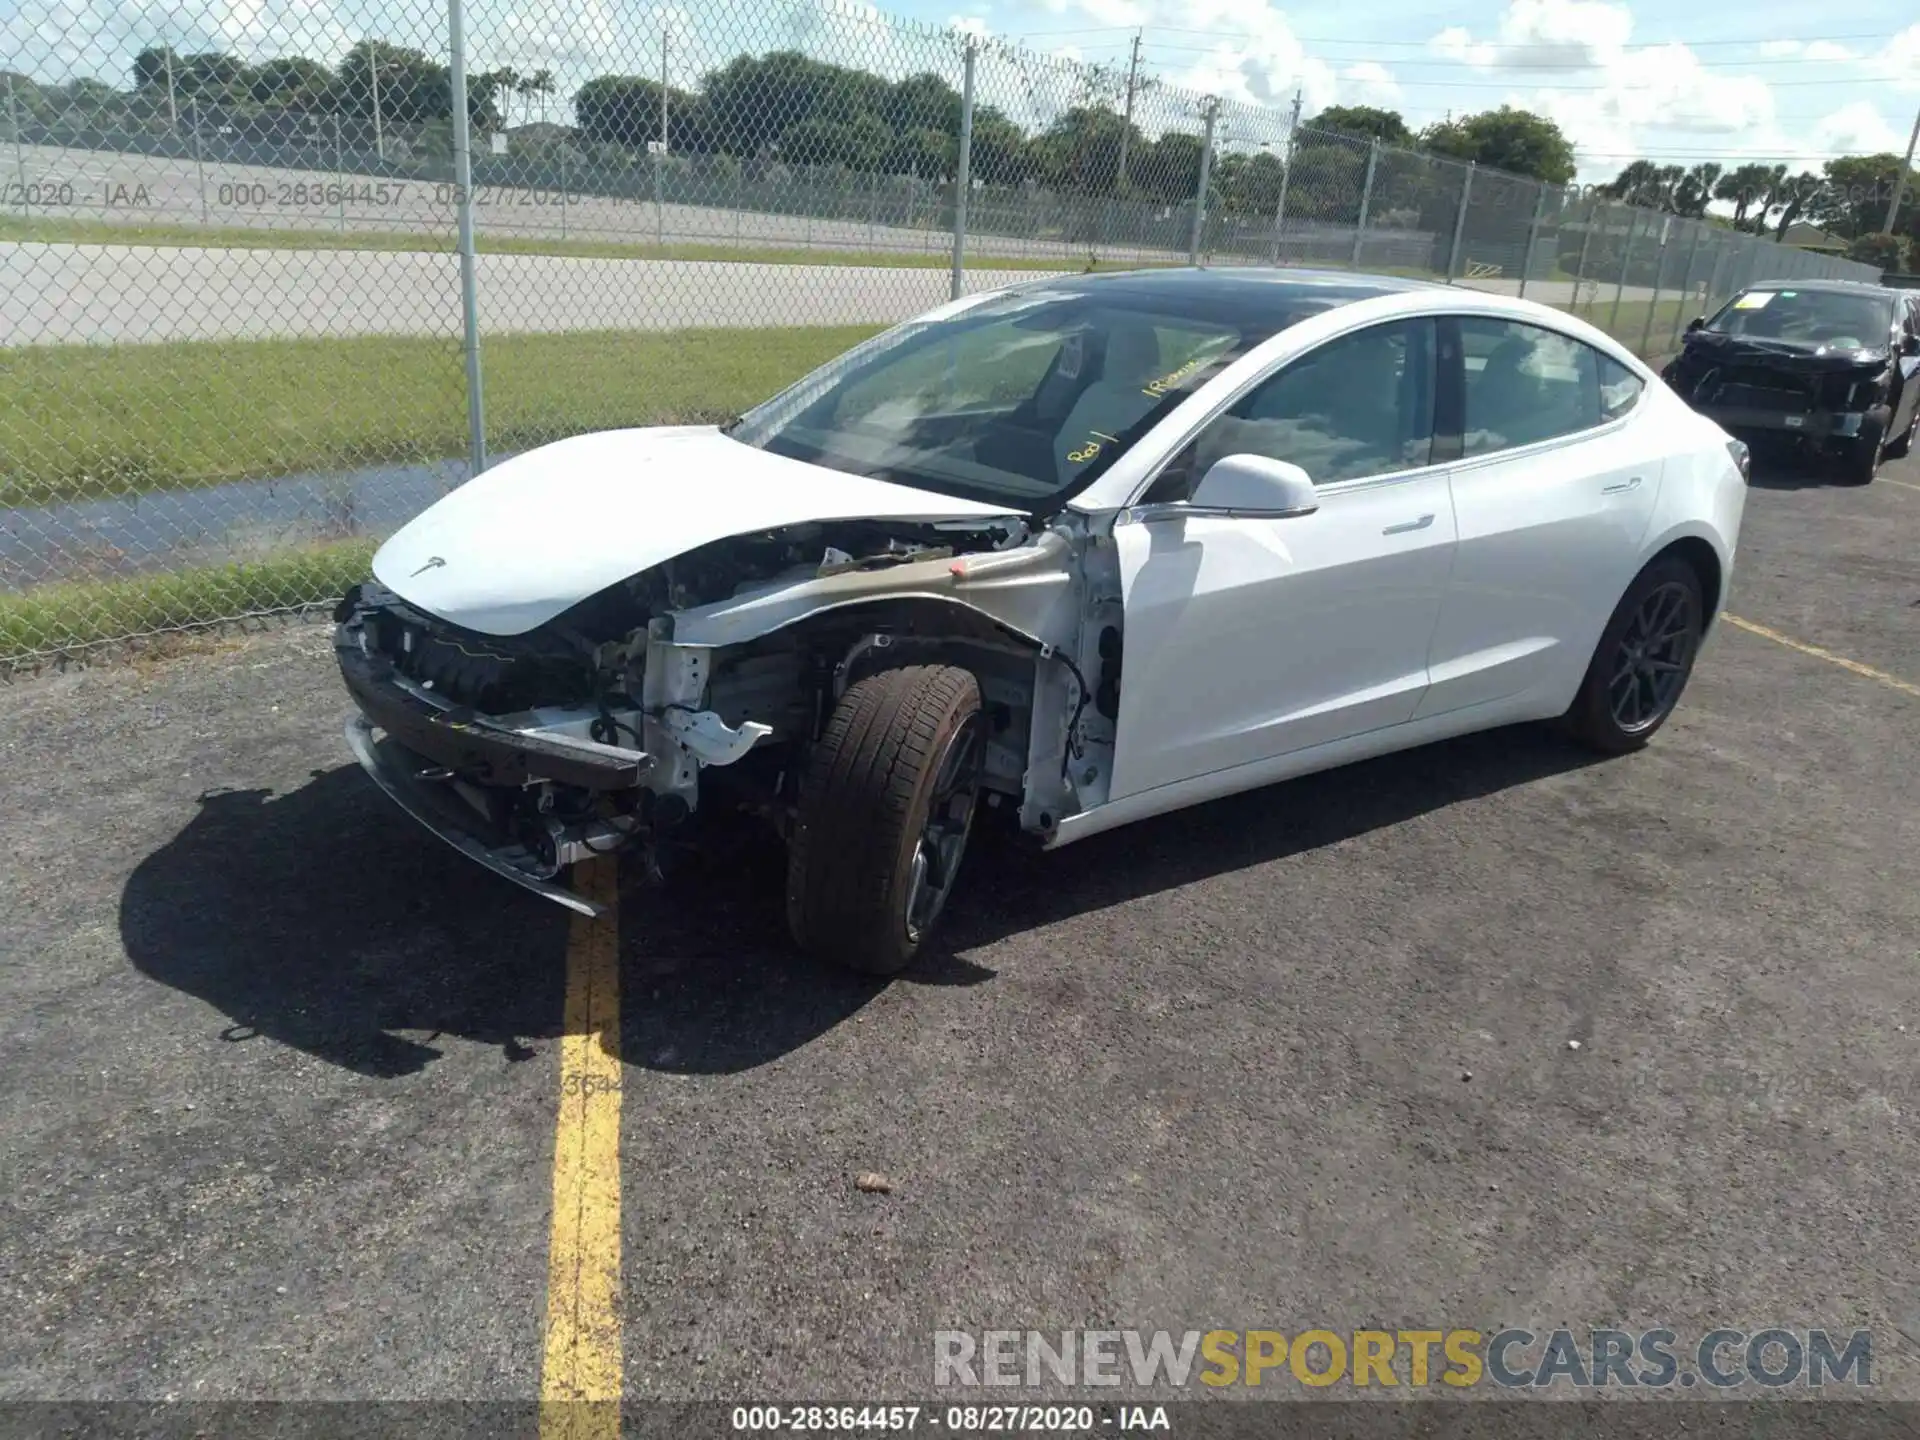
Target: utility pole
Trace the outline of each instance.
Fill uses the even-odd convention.
[[[1881,233],[1891,234],[1903,198],[1907,174],[1913,167],[1917,146],[1920,146],[1920,112],[1917,112],[1903,163],[1896,177],[1894,190]]]
[[[1116,191],[1122,193],[1126,190],[1130,139],[1133,123],[1142,33],[1137,29],[1131,43],[1131,55],[1128,72],[1124,111],[1124,122],[1117,167]]]

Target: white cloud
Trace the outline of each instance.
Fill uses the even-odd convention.
[[[1376,62],[1368,61],[1349,65],[1339,72],[1343,102],[1351,104],[1360,104],[1392,109],[1399,109],[1404,103],[1403,93],[1397,80],[1386,67]]]
[[[1877,77],[1891,82],[1894,88],[1907,93],[1920,92],[1920,23],[1915,23],[1896,34],[1890,43],[1875,54],[1869,61],[1869,67]]]
[[[1626,5],[1596,0],[1512,0],[1499,20],[1495,39],[1477,42],[1464,27],[1454,26],[1441,31],[1428,43],[1438,54],[1483,69],[1562,71],[1599,68],[1618,62],[1633,28],[1632,14]]]
[[[1854,51],[1832,40],[1807,41],[1788,39],[1765,41],[1760,47],[1761,56],[1768,58],[1801,58],[1813,61],[1842,62],[1859,58]]]
[[[1152,17],[1149,7],[1138,0],[1043,0],[1042,8],[1055,14],[1074,14],[1088,18],[1100,27],[1135,27],[1145,24]]]
[[[1862,154],[1903,153],[1907,136],[1897,131],[1872,103],[1862,100],[1852,102],[1815,121],[1810,132],[1816,149]]]

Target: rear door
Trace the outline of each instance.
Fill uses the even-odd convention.
[[[1440,322],[1458,336],[1458,388],[1444,396],[1441,443],[1459,452],[1449,467],[1459,543],[1430,652],[1431,684],[1417,712],[1423,717],[1536,692],[1571,699],[1610,613],[1635,572],[1641,542],[1650,524],[1662,478],[1662,456],[1633,414],[1643,391],[1638,376],[1583,342],[1541,326],[1509,319],[1465,316]]]

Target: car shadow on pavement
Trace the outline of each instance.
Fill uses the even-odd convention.
[[[370,1077],[414,1074],[438,1057],[442,1035],[497,1046],[509,1060],[525,1060],[561,1031],[569,917],[564,910],[484,873],[393,809],[354,766],[344,766],[283,795],[256,789],[207,794],[185,829],[138,864],[121,894],[120,927],[125,951],[141,973],[210,1004],[230,1019],[217,1036],[235,1044],[264,1037]],[[755,1068],[800,1048],[849,1019],[890,984],[977,985],[996,973],[966,957],[1009,935],[1341,841],[1479,796],[1593,763],[1597,757],[1541,726],[1479,734],[1250,792],[1144,822],[1047,854],[988,833],[971,850],[942,932],[909,970],[891,982],[800,957],[785,933],[783,856],[777,844],[744,827],[721,827],[717,847],[671,866],[666,885],[640,884],[631,865],[621,899],[622,1055],[627,1063],[680,1074],[724,1074]]]
[[[124,949],[138,970],[218,1009],[232,1020],[219,1037],[237,1044],[265,1037],[362,1074],[385,1079],[416,1072],[439,1056],[435,1038],[448,1035],[498,1046],[510,1060],[536,1054],[525,1042],[560,1033],[567,915],[560,908],[487,875],[393,808],[355,765],[324,772],[286,794],[250,789],[202,795],[197,812],[181,832],[138,864],[122,891],[119,920]]]
[[[1544,725],[1520,725],[1454,739],[1242,793],[1116,829],[1038,857],[1006,845],[972,853],[955,893],[944,942],[959,951],[992,943],[1003,936],[1189,885],[1221,874],[1285,859],[1502,790],[1600,762],[1604,758]]]
[[[744,844],[738,854],[706,857],[662,887],[630,892],[623,907],[622,1054],[627,1063],[680,1074],[731,1074],[777,1059],[850,1018],[888,984],[968,985],[991,981],[996,973],[966,957],[1007,936],[1334,843],[1500,790],[1595,763],[1601,758],[1543,726],[1520,726],[1463,738],[1277,785],[1143,822],[1044,855],[988,824],[972,845],[942,928],[913,966],[890,983],[796,956],[784,928],[782,855],[777,846]]]
[[[1834,487],[1847,488],[1834,475],[1836,462],[1818,456],[1802,454],[1787,448],[1756,448],[1752,455],[1749,484],[1752,488],[1785,491]]]
[[[893,982],[809,959],[797,952],[787,932],[784,910],[785,853],[767,831],[729,825],[705,838],[714,848],[671,869],[665,885],[630,885],[623,898],[621,928],[623,949],[622,1054],[627,1063],[682,1074],[726,1074],[750,1069],[789,1054],[852,1017],[890,984],[973,985],[992,979],[994,972],[966,961],[947,947],[929,951]]]

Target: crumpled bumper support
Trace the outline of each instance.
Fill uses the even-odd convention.
[[[508,880],[580,914],[596,918],[605,912],[605,907],[532,872],[520,862],[533,863],[523,846],[491,846],[472,830],[463,802],[442,783],[420,779],[419,771],[425,761],[390,737],[376,740],[374,723],[357,713],[346,720],[345,737],[358,762],[378,787],[424,827],[468,858]]]

